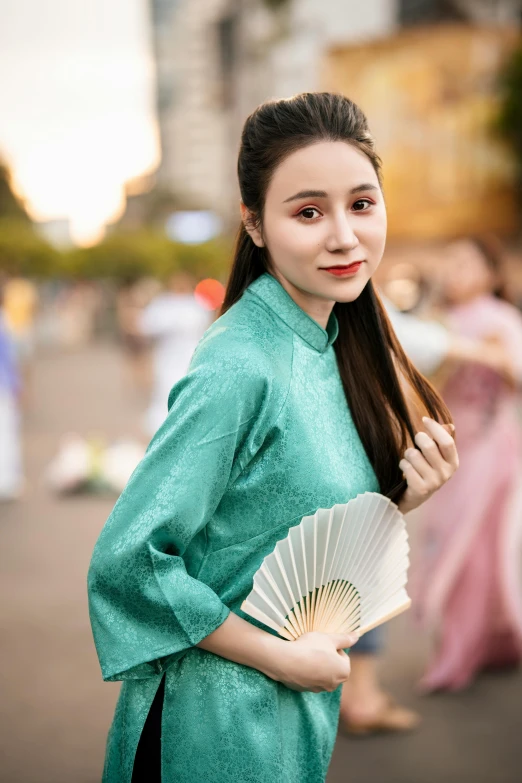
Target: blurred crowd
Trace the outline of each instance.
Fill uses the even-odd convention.
[[[111,339],[119,343],[124,363],[129,394],[137,394],[145,407],[142,419],[142,438],[139,442],[123,433],[118,442],[108,443],[98,433],[64,432],[45,478],[50,488],[57,492],[121,492],[136,465],[143,455],[146,444],[166,416],[168,393],[175,382],[184,375],[197,342],[211,322],[222,300],[223,287],[217,280],[207,279],[199,282],[188,272],[175,272],[163,283],[152,277],[129,278],[112,285],[98,281],[47,281],[38,285],[28,278],[3,276],[0,284],[0,500],[9,501],[21,498],[25,481],[22,454],[22,421],[24,412],[30,408],[33,390],[32,367],[36,352],[80,350],[98,340]]]
[[[522,651],[522,604],[519,555],[522,542],[522,494],[518,488],[522,467],[522,441],[519,392],[522,379],[522,316],[510,288],[501,245],[493,235],[459,239],[425,253],[419,261],[384,262],[377,281],[390,318],[405,352],[442,392],[454,416],[461,466],[455,478],[427,503],[410,575],[415,621],[431,634],[432,654],[420,687],[425,691],[462,689],[484,668],[517,666]],[[33,393],[32,365],[36,354],[51,350],[74,351],[101,339],[117,340],[126,374],[126,388],[143,402],[142,438],[139,442],[123,433],[118,441],[109,443],[82,432],[64,433],[45,475],[50,492],[110,492],[117,496],[142,456],[148,440],[166,418],[169,388],[186,373],[195,345],[218,313],[225,290],[216,280],[199,281],[187,272],[177,272],[163,283],[153,278],[124,279],[114,288],[99,282],[49,282],[40,286],[31,280],[15,276],[1,279],[0,342],[0,500],[16,501],[24,496],[22,420]],[[400,731],[415,727],[420,717],[393,703],[381,689],[377,667],[385,650],[379,638],[354,658],[352,677],[345,687],[341,717],[346,729],[361,732],[385,729]]]

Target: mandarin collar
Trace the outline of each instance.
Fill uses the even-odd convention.
[[[333,310],[330,316],[325,330],[297,304],[274,276],[268,273],[264,273],[249,285],[247,291],[260,299],[273,311],[296,333],[315,350],[322,353],[334,342],[338,335],[339,328],[337,319]]]

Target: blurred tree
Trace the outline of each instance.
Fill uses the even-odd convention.
[[[11,173],[4,161],[0,160],[0,270],[16,275],[33,276],[39,277],[57,273],[60,267],[61,255],[38,235],[21,199],[17,196],[12,185]]]
[[[25,223],[20,219],[3,217],[0,221],[0,269],[10,274],[36,277],[59,276],[63,273],[63,258],[61,254],[47,243],[33,230],[30,222]]]
[[[16,195],[13,189],[11,175],[10,171],[6,164],[0,158],[0,218],[7,218],[17,220],[28,225],[31,222],[22,201]]]
[[[115,227],[105,240],[95,246],[61,251],[50,245],[38,234],[22,203],[14,192],[8,167],[0,161],[0,271],[38,278],[80,278],[121,280],[149,275],[163,279],[176,270],[190,271],[196,278],[213,277],[223,280],[227,274],[231,256],[231,246],[227,240],[215,240],[199,245],[184,245],[170,241],[163,231],[165,217],[177,208],[192,206],[186,199],[178,199],[172,194],[156,189],[144,194],[145,202],[138,217]]]
[[[502,136],[508,141],[516,156],[518,167],[518,186],[522,207],[522,46],[520,46],[509,59],[500,77],[501,105],[497,125]]]
[[[133,279],[143,276],[152,276],[164,279],[174,271],[183,270],[190,271],[197,279],[209,276],[222,279],[226,277],[231,257],[231,249],[228,242],[216,240],[199,245],[184,245],[170,241],[164,234],[146,229],[110,234],[104,241],[92,247],[72,249],[63,256],[61,271],[69,276],[76,277],[123,279]]]

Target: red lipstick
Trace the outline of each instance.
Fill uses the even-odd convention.
[[[322,269],[325,271],[335,276],[340,277],[347,277],[355,275],[361,266],[364,261],[360,261],[345,265],[338,265]]]

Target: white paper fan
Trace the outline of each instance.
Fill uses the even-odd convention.
[[[395,504],[381,494],[368,492],[358,496],[346,504],[338,504],[329,509],[320,509],[312,516],[305,516],[264,560],[254,577],[253,589],[241,606],[243,611],[289,640],[293,640],[310,631],[337,633],[357,630],[360,635],[408,609],[411,603],[406,590],[409,546],[404,518]]]

